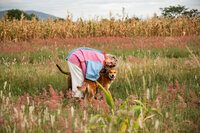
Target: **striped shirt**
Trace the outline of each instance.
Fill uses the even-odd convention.
[[[82,69],[84,77],[89,80],[94,81],[98,79],[100,75],[99,74],[99,73],[105,64],[105,52],[104,52],[90,48],[84,47],[73,50],[73,51],[70,52],[66,59],[67,60],[74,64],[78,66]]]

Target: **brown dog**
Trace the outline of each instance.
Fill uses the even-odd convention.
[[[82,86],[78,86],[77,88],[82,92],[83,92],[84,97],[86,97],[87,91],[89,94],[89,102],[91,102],[95,95],[97,91],[97,89],[100,87],[93,81],[92,81],[85,79]],[[104,73],[100,73],[100,77],[97,81],[106,89],[109,89],[110,86],[113,81],[116,77],[117,71],[114,69],[109,69]]]
[[[56,65],[57,67],[63,74],[68,75],[68,80],[67,81],[68,85],[67,89],[72,89],[72,85],[71,74],[70,72],[66,72],[62,70],[60,66],[57,64]]]

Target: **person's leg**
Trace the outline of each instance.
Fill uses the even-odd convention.
[[[82,84],[84,80],[84,76],[81,68],[72,63],[68,61],[68,65],[71,73],[72,83],[72,91],[75,92],[74,98],[75,97],[83,97],[83,96],[82,92],[77,89],[77,86],[82,86]]]

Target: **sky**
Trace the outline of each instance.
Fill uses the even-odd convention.
[[[198,9],[200,12],[200,0],[0,0],[0,11],[11,9],[30,10],[34,10],[39,11],[63,18],[66,18],[67,14],[69,13],[73,15],[73,19],[75,20],[80,17],[84,19],[93,19],[97,18],[97,16],[105,18],[109,18],[110,11],[113,14],[111,15],[117,18],[118,17],[122,17],[122,8],[126,9],[125,10],[125,14],[131,17],[135,16],[141,18],[145,18],[152,17],[155,12],[158,15],[162,14],[161,13],[159,9],[164,7],[180,5],[183,6],[183,5],[190,9]]]

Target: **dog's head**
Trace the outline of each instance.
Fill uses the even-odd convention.
[[[116,78],[117,70],[113,69],[108,69],[106,73],[108,74],[109,79],[114,80]]]

